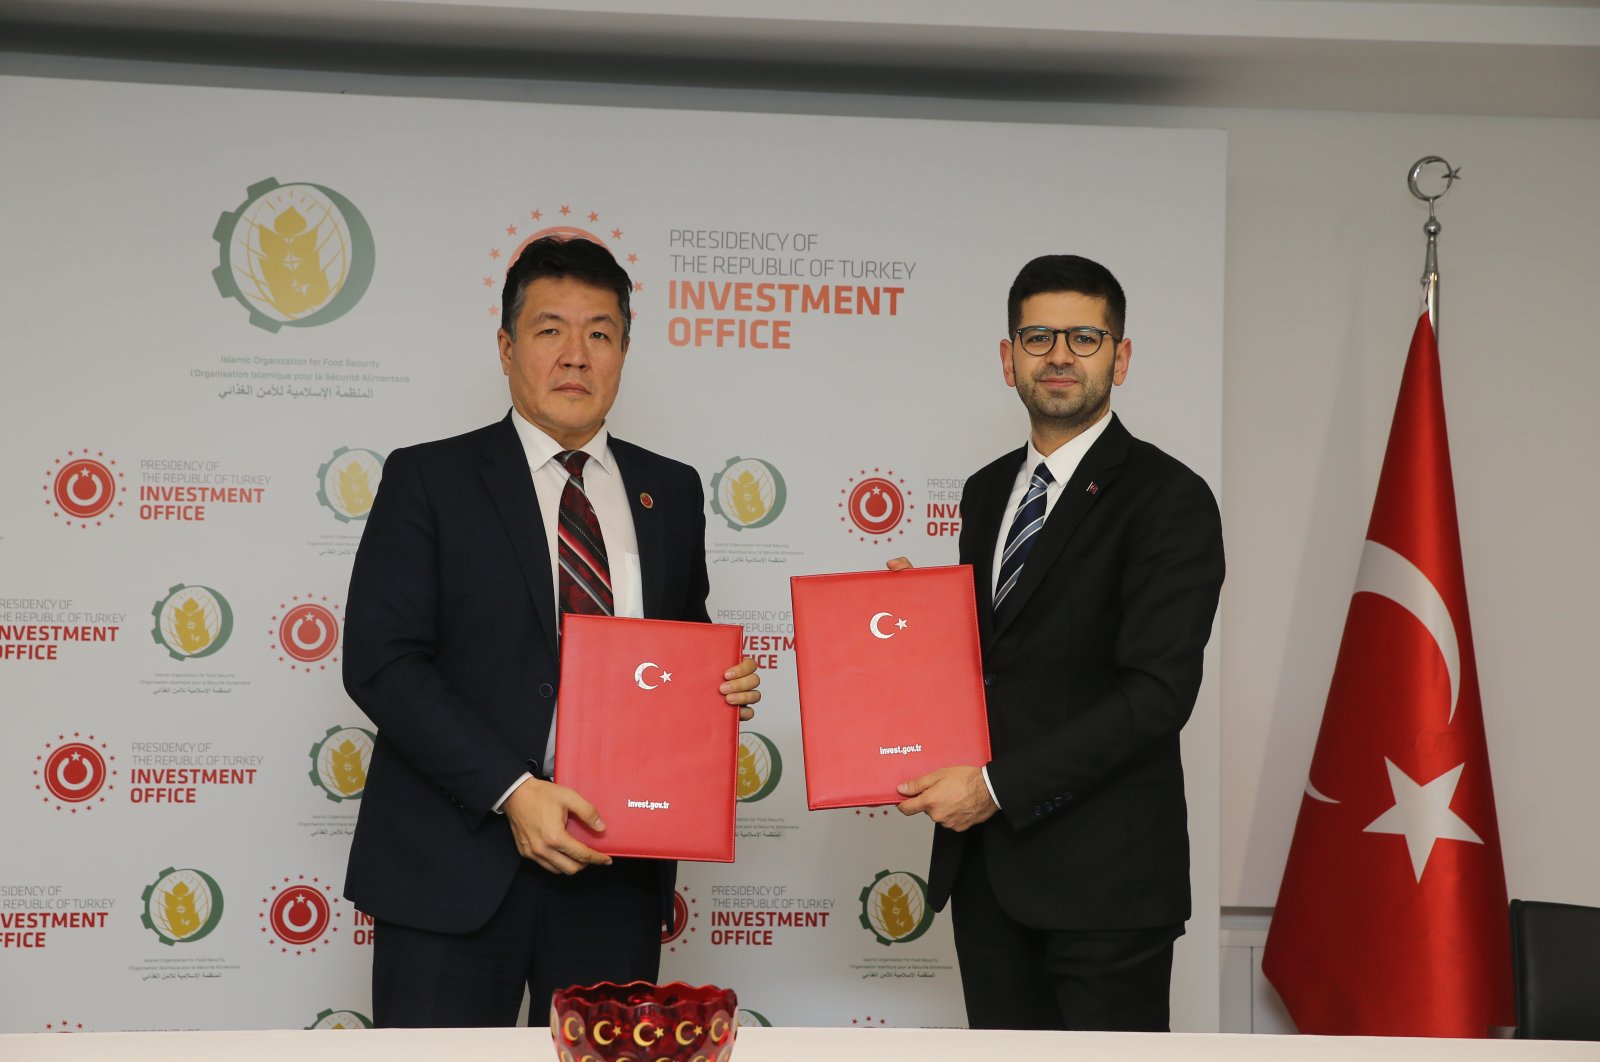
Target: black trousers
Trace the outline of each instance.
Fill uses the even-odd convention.
[[[592,866],[571,877],[550,873],[524,860],[503,903],[483,928],[466,935],[441,934],[377,920],[373,952],[373,1020],[378,1027],[454,1027],[509,1026],[515,1024],[525,985],[530,994],[529,1024],[537,1026],[545,1022],[552,992],[571,985],[658,979],[661,935],[661,881],[659,865],[651,861],[618,859],[610,866]],[[436,898],[441,905],[450,903],[449,895]]]
[[[1017,922],[1002,910],[992,889],[983,855],[980,826],[968,840],[951,897],[954,936],[970,1027],[981,1028],[1135,1031],[1169,1031],[1169,1001],[1173,943],[1183,933],[1183,925],[1104,931],[1070,931],[1033,928]]]

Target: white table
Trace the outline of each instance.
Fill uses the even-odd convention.
[[[1057,1060],[1072,1062],[1336,1062],[1378,1062],[1389,1059],[1483,1062],[1600,1062],[1600,1043],[1202,1034],[975,1032],[964,1030],[900,1029],[752,1028],[740,1030],[733,1062],[1007,1062]],[[513,1029],[431,1030],[165,1032],[0,1035],[0,1059],[4,1062],[282,1062],[432,1062],[443,1059],[479,1062],[542,1062],[555,1059],[547,1027]]]

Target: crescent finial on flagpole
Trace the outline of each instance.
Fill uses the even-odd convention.
[[[1460,169],[1453,167],[1440,156],[1430,155],[1417,160],[1410,168],[1407,182],[1412,195],[1428,203],[1429,217],[1423,228],[1428,240],[1424,271],[1421,279],[1424,286],[1430,321],[1437,337],[1439,329],[1439,275],[1437,263],[1437,237],[1442,228],[1435,215],[1435,205],[1461,177]],[[1434,194],[1425,194],[1418,182],[1430,167],[1442,167],[1443,173],[1435,178],[1443,181],[1443,186]]]

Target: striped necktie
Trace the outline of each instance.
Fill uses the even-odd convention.
[[[1040,461],[1034,472],[1027,491],[1020,502],[1006,539],[993,601],[994,611],[998,615],[1002,603],[1015,586],[1035,538],[1045,522],[1047,489],[1053,478],[1046,464]]]
[[[613,597],[606,551],[598,519],[584,489],[583,470],[590,455],[580,450],[559,452],[556,457],[570,474],[560,500],[558,515],[558,603],[560,612],[596,615],[613,615]]]

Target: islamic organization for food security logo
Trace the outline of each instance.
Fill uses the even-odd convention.
[[[927,886],[923,880],[910,872],[883,870],[875,875],[872,883],[861,890],[861,925],[872,933],[879,943],[885,946],[910,942],[923,935],[932,924],[935,914],[927,902]]]
[[[490,268],[490,274],[475,273],[481,277],[480,292],[490,297],[487,313],[497,319],[502,315],[499,301],[507,271],[528,244],[541,237],[582,238],[606,247],[632,278],[634,295],[646,290],[635,268],[640,264],[639,254],[625,248],[626,232],[611,215],[592,210],[575,209],[571,203],[562,203],[555,212],[537,208],[528,211],[525,219],[518,217],[507,224],[489,243],[483,268]],[[639,315],[636,302],[631,308],[631,318],[636,320]]]
[[[195,868],[176,869],[169,867],[161,872],[156,881],[145,889],[142,895],[144,910],[140,920],[164,945],[187,944],[203,938],[213,931],[221,921],[224,903],[222,890],[211,876]]]
[[[122,472],[117,469],[117,461],[101,451],[71,450],[54,460],[52,467],[45,470],[43,488],[45,505],[52,509],[52,516],[68,527],[75,525],[82,529],[92,526],[103,526],[104,522],[114,519],[123,503],[120,496],[125,490]]]
[[[45,742],[44,751],[35,755],[35,791],[41,794],[42,803],[55,805],[56,811],[66,811],[75,815],[81,810],[87,812],[106,802],[106,794],[116,787],[109,781],[119,773],[112,765],[116,759],[105,742],[98,741],[93,734],[85,735],[76,732],[70,737],[60,733],[55,740]]]
[[[892,540],[905,532],[912,521],[908,499],[912,493],[904,488],[905,481],[890,469],[860,469],[857,475],[849,477],[847,485],[839,491],[841,497],[836,507],[841,511],[839,518],[847,533],[861,541],[871,540],[874,544]]]
[[[320,503],[332,512],[337,520],[346,523],[365,520],[372,506],[382,475],[384,456],[373,450],[340,447],[318,470],[319,488],[317,496]]]
[[[295,878],[284,877],[261,901],[263,909],[258,916],[262,923],[260,930],[266,940],[282,954],[316,953],[319,946],[331,944],[332,935],[339,930],[335,923],[343,914],[335,909],[342,901],[332,893],[332,888],[314,877],[309,879],[302,875]]]
[[[245,199],[235,210],[222,214],[212,234],[220,247],[220,264],[212,273],[221,296],[237,300],[248,310],[251,324],[274,333],[284,326],[306,327],[324,324],[345,314],[359,301],[371,281],[374,265],[374,241],[365,219],[348,199],[330,188],[310,183],[281,184],[271,177],[249,187]]]
[[[278,659],[292,668],[304,672],[325,671],[330,664],[336,664],[339,659],[334,654],[340,639],[341,606],[336,603],[329,605],[327,596],[309,595],[293,595],[287,603],[280,603],[278,613],[272,616],[269,632],[272,638],[272,649],[279,654]]]
[[[310,751],[312,766],[309,774],[310,780],[324,792],[328,800],[336,802],[358,799],[363,795],[376,734],[363,728],[334,726],[328,729],[322,739],[314,743]]]
[[[353,1010],[342,1010],[326,1009],[318,1013],[316,1021],[305,1028],[309,1030],[322,1030],[326,1029],[337,1030],[366,1029],[372,1028],[372,1020],[366,1016]]]
[[[152,610],[154,624],[151,633],[153,640],[176,661],[209,656],[220,650],[230,638],[233,630],[233,616],[231,607],[221,593],[207,586],[180,583],[169,588],[165,596],[156,602]]]
[[[690,887],[681,885],[674,891],[673,902],[673,919],[670,927],[663,923],[661,944],[668,953],[676,953],[691,943],[697,931],[696,923],[699,917],[697,910],[697,902]]]
[[[771,1021],[759,1012],[746,1008],[740,1008],[737,1013],[737,1025],[742,1028],[747,1027],[771,1027]]]
[[[736,773],[736,799],[743,804],[765,799],[776,789],[782,775],[782,759],[776,744],[763,735],[750,731],[741,731],[738,745]]]
[[[712,510],[736,531],[764,527],[776,520],[786,503],[786,488],[784,480],[777,468],[763,459],[735,457],[729,459],[722,470],[711,477],[710,503]]]

